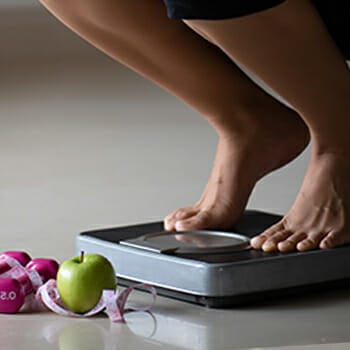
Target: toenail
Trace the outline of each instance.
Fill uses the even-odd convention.
[[[298,250],[301,246],[301,248],[311,246],[311,243],[306,241],[301,241],[303,242],[300,242],[297,244],[297,248]]]
[[[286,240],[279,243],[282,245],[289,245],[290,246],[295,244],[291,241],[287,240]]]
[[[268,250],[276,247],[276,246],[273,242],[269,241],[266,241],[262,246],[263,250]]]

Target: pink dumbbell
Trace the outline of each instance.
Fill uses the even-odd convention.
[[[25,266],[30,262],[31,258],[27,253],[20,251],[7,251],[9,252],[5,252],[0,255],[0,275],[5,272],[9,270],[15,266],[19,264],[20,265]]]
[[[22,290],[22,286],[21,286],[20,282],[13,278],[0,278],[0,313],[17,313],[25,302],[25,295]]]
[[[37,272],[40,276],[44,283],[48,280],[53,278],[56,279],[57,274],[59,266],[59,265],[56,261],[52,259],[40,258],[36,258],[32,260],[26,265],[26,270],[33,270]]]
[[[25,297],[39,288],[43,283],[52,278],[56,278],[59,265],[55,260],[49,259],[41,259],[34,259],[27,264],[26,267],[16,266],[2,274],[0,276],[0,313],[16,313],[23,304]],[[17,288],[19,284],[20,289]],[[1,298],[2,294],[4,298]]]

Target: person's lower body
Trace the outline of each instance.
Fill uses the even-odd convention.
[[[211,176],[201,199],[194,205],[176,211],[165,218],[165,227],[169,230],[181,229],[175,223],[189,219],[186,224],[199,228],[226,228],[232,226],[243,212],[250,194],[256,182],[264,175],[286,164],[302,152],[309,142],[309,134],[306,126],[297,113],[276,100],[251,81],[232,61],[226,54],[187,27],[183,22],[168,19],[162,0],[41,0],[42,4],[69,27],[91,43],[115,59],[153,81],[191,106],[207,119],[217,132],[219,137],[217,152]]]
[[[259,77],[287,101],[302,117],[309,128],[313,144],[310,163],[301,189],[293,206],[280,222],[252,240],[251,244],[254,248],[269,251],[279,250],[284,252],[296,249],[302,251],[318,248],[330,248],[350,242],[350,187],[347,176],[350,172],[350,143],[348,135],[350,128],[350,74],[343,54],[348,48],[344,40],[337,40],[331,36],[333,28],[327,28],[325,20],[320,15],[313,2],[306,0],[294,0],[285,2],[268,10],[238,18],[214,20],[210,19],[194,19],[190,16],[183,21],[198,34],[209,40],[234,60],[247,68]],[[178,226],[189,228],[192,217]],[[181,4],[189,1],[176,1]]]

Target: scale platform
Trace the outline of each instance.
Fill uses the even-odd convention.
[[[82,232],[76,237],[76,249],[77,253],[83,250],[87,253],[95,253],[103,255],[111,261],[116,271],[119,283],[125,286],[140,282],[151,284],[157,288],[158,294],[211,307],[227,307],[254,302],[268,298],[312,291],[331,287],[350,286],[350,245],[328,250],[314,250],[306,252],[278,253],[267,253],[250,249],[249,239],[281,219],[282,216],[248,209],[232,230],[226,231],[207,231],[163,232],[163,222],[157,222],[121,227]]]

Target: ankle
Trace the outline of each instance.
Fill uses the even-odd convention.
[[[309,166],[316,174],[326,172],[334,182],[339,175],[344,175],[348,176],[350,169],[350,165],[349,161],[350,157],[350,151],[344,152],[343,150],[339,151],[340,150],[331,149],[323,150],[321,153],[313,149],[311,153],[310,165]]]
[[[340,134],[339,137],[335,136],[333,137],[329,136],[325,142],[324,140],[325,138],[312,137],[313,143],[312,156],[316,158],[321,157],[325,157],[329,156],[341,158],[346,158],[349,162],[350,156],[350,142],[348,137],[342,138]]]

